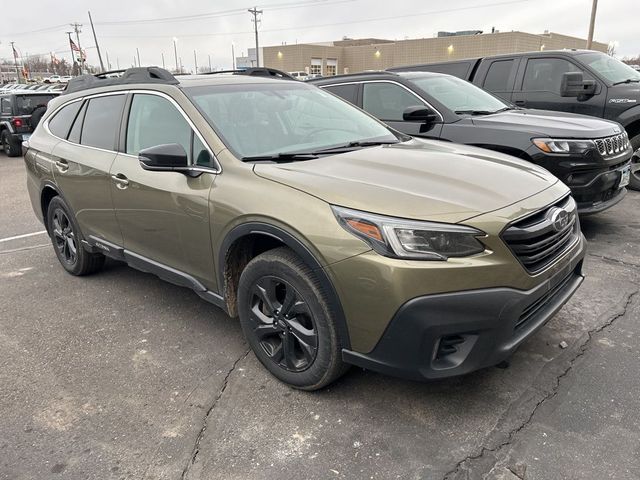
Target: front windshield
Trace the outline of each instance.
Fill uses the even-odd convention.
[[[382,124],[344,101],[316,87],[291,81],[265,83],[188,87],[184,89],[193,100],[230,149],[242,157],[266,156],[295,152],[311,152],[354,142],[376,141],[385,142],[397,142],[397,137]]]
[[[437,75],[439,76],[426,76],[413,78],[409,77],[407,78],[436,100],[452,111],[458,113],[489,112],[494,112],[508,108],[508,104],[470,83],[453,76]]]
[[[614,58],[603,53],[598,53],[594,52],[580,55],[579,59],[607,80],[613,83],[623,82],[627,80],[636,81],[640,81],[640,73],[629,66]]]

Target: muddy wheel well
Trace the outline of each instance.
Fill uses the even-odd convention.
[[[269,250],[286,245],[283,242],[269,235],[257,233],[253,233],[242,237],[234,241],[226,253],[224,268],[224,286],[225,298],[228,314],[232,317],[238,316],[237,307],[237,292],[239,280],[242,272],[248,263],[257,256]]]

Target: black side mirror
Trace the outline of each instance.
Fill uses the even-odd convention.
[[[154,146],[140,151],[138,157],[140,163],[143,169],[157,171],[184,171],[188,170],[188,161],[187,154],[182,146],[178,144],[173,143]]]
[[[561,82],[560,95],[563,97],[576,97],[593,95],[596,90],[596,82],[592,80],[584,80],[582,72],[567,72],[562,75]]]
[[[418,122],[426,124],[435,122],[438,118],[438,116],[433,110],[428,107],[420,105],[421,106],[411,106],[404,110],[403,115],[403,120],[409,122]]]

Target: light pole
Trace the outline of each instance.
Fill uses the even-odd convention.
[[[173,45],[174,49],[175,61],[176,73],[179,73],[178,59],[177,48],[177,43],[178,39],[175,37],[173,37]]]

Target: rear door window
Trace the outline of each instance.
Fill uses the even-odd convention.
[[[512,70],[514,61],[515,60],[501,60],[492,62],[489,68],[483,84],[484,89],[493,92],[504,92],[508,90],[509,85],[508,85]]]
[[[82,104],[81,100],[65,106],[58,111],[49,122],[49,129],[54,136],[61,138],[66,139],[75,118]]]
[[[115,150],[116,136],[119,129],[125,98],[125,94],[91,98],[88,102],[81,133],[80,142],[83,145],[110,150]]]

